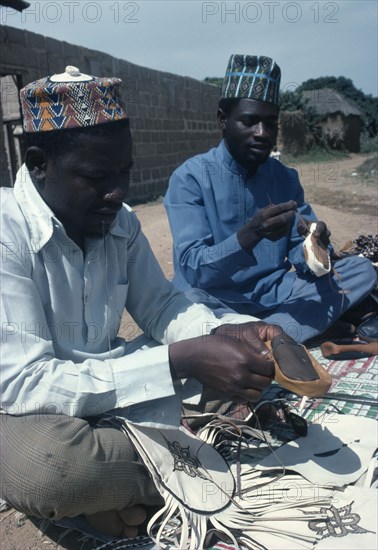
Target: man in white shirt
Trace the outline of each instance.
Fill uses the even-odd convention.
[[[1,189],[2,253],[1,261],[2,385],[2,495],[11,506],[27,514],[56,520],[83,514],[96,529],[115,536],[136,536],[139,525],[145,521],[148,506],[162,502],[142,462],[117,424],[117,416],[150,426],[178,426],[184,399],[198,400],[204,386],[239,404],[257,400],[274,376],[274,364],[263,342],[278,334],[275,326],[256,323],[239,324],[231,335],[210,332],[219,325],[232,322],[244,323],[245,317],[231,314],[218,319],[203,305],[191,303],[165,279],[133,212],[124,204],[132,161],[132,144],[126,109],[119,94],[119,80],[91,77],[70,66],[64,72],[32,83],[21,91],[26,146],[25,164],[20,169],[13,189]],[[125,306],[144,332],[144,337],[128,343],[117,336]]]

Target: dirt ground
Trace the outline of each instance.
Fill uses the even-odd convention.
[[[348,241],[354,239],[361,235],[378,234],[378,199],[377,174],[366,181],[357,174],[357,169],[369,156],[353,154],[348,159],[320,163],[298,164],[294,166],[298,171],[305,190],[307,200],[311,202],[318,217],[326,222],[332,233],[332,241],[337,249],[341,247]],[[73,550],[88,550],[95,547],[92,542],[85,542],[81,537],[63,530],[49,527],[43,535],[30,520],[19,516],[13,509],[0,514],[1,550],[33,550],[49,548]],[[172,256],[172,244],[170,232],[161,200],[151,203],[134,206],[144,230],[166,276],[171,279],[173,273]],[[130,326],[126,316],[122,326]]]

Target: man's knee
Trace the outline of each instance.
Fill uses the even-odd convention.
[[[341,281],[346,280],[350,281],[353,285],[361,289],[361,292],[369,293],[374,287],[377,281],[377,272],[370,260],[364,257],[353,255],[338,261],[334,264],[334,268]]]
[[[2,496],[10,505],[24,513],[41,517],[58,519],[65,516],[74,516],[84,512],[98,509],[99,503],[106,502],[107,506],[122,504],[126,496],[120,492],[125,491],[120,480],[111,475],[107,455],[119,457],[111,465],[119,472],[135,459],[134,451],[125,436],[114,428],[105,428],[105,437],[98,436],[88,423],[82,419],[49,415],[42,419],[9,416],[3,418],[1,459],[2,465]]]

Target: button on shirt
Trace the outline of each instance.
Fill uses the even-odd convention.
[[[295,170],[287,168],[277,160],[268,158],[252,176],[231,156],[223,140],[218,147],[188,160],[172,174],[164,201],[174,241],[174,285],[182,291],[194,287],[204,290],[237,311],[254,314],[274,308],[287,299],[293,286],[295,274],[290,271],[293,265],[298,271],[309,272],[303,253],[303,239],[297,232],[298,216],[293,224],[291,234],[274,242],[263,238],[249,254],[240,247],[236,232],[252,218],[258,210],[272,203],[277,204],[294,199],[298,205],[298,212],[307,219],[317,220],[309,204],[304,202],[304,193]]]
[[[1,364],[2,408],[11,415],[48,412],[78,416],[89,416],[116,409],[130,419],[162,424],[177,423],[180,413],[182,394],[182,383],[172,381],[168,357],[168,343],[207,333],[220,323],[206,306],[192,304],[166,280],[142,232],[135,215],[125,204],[106,238],[86,238],[84,252],[68,237],[62,225],[42,199],[33,184],[24,165],[19,172],[13,189],[1,188],[1,319],[2,331]],[[146,336],[129,344],[117,336],[125,306]],[[201,385],[190,379],[186,385],[189,394],[199,393]]]

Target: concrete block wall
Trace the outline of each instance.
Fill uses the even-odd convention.
[[[0,74],[21,74],[23,85],[50,74],[63,72],[66,65],[75,65],[83,72],[100,76],[116,76],[122,79],[122,93],[129,111],[134,142],[134,165],[130,191],[130,201],[143,200],[163,194],[167,187],[169,176],[176,167],[186,159],[198,153],[206,151],[219,142],[220,134],[216,118],[219,88],[193,79],[159,71],[136,65],[101,52],[74,45],[30,32],[10,27],[1,27],[0,32],[0,47],[1,51]],[[7,101],[7,97],[2,97],[2,103]]]

